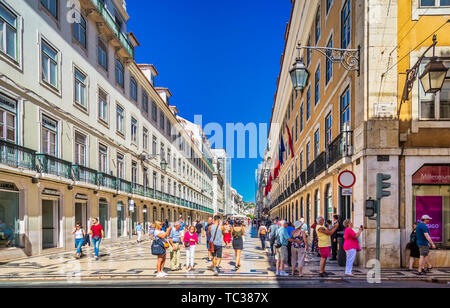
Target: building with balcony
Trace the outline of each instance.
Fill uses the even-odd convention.
[[[423,212],[433,216],[433,206],[437,208],[438,234],[435,239],[440,249],[434,254],[435,266],[449,266],[448,251],[448,188],[450,153],[448,111],[448,74],[441,91],[434,95],[425,95],[422,86],[417,80],[413,83],[411,99],[402,100],[406,73],[432,42],[433,34],[438,36],[436,53],[448,67],[449,44],[448,1],[403,0],[398,1],[371,0],[363,2],[351,0],[325,0],[303,1],[294,0],[292,4],[291,18],[286,28],[285,41],[268,139],[268,149],[261,165],[258,179],[259,209],[269,208],[271,216],[293,221],[303,218],[310,226],[319,215],[329,220],[334,213],[353,221],[355,226],[363,225],[366,229],[361,238],[362,251],[358,256],[361,266],[376,256],[376,223],[365,217],[365,200],[376,199],[376,174],[383,173],[391,175],[391,196],[383,199],[381,206],[381,259],[383,267],[399,267],[406,264],[408,256],[404,251],[414,223]],[[296,57],[301,57],[309,73],[309,78],[303,91],[295,91],[289,74]],[[336,48],[360,52],[357,70],[350,69],[345,55],[309,48],[296,49],[300,46]],[[351,191],[345,190],[338,184],[338,175],[345,170],[352,171],[356,176],[356,183]],[[423,72],[425,61],[420,67]]]
[[[139,220],[147,226],[154,220],[174,222],[181,217],[189,223],[197,219],[205,219],[214,213],[211,190],[214,170],[210,160],[185,128],[178,122],[174,106],[169,106],[170,90],[154,86],[158,73],[152,64],[137,64],[134,59],[135,48],[140,45],[135,36],[126,29],[128,17],[124,0],[80,0],[81,12],[75,13],[60,0],[0,0],[0,38],[2,42],[0,51],[0,260],[58,251],[71,251],[75,245],[71,232],[76,222],[80,222],[86,229],[90,227],[91,219],[98,217],[105,230],[106,242],[119,241],[128,237]]]

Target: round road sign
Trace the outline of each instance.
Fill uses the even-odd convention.
[[[348,170],[341,172],[338,178],[339,185],[344,188],[350,188],[354,186],[356,182],[356,177],[354,173]]]

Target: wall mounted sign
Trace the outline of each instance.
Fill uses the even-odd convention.
[[[52,196],[58,196],[59,198],[60,194],[59,191],[54,189],[49,189],[47,188],[42,191],[42,194]]]
[[[354,173],[348,170],[345,170],[339,174],[338,180],[339,184],[342,188],[350,188],[354,186],[356,182],[356,177]]]
[[[78,194],[80,193],[76,194],[75,199],[86,201],[88,200],[88,196],[84,194]]]
[[[18,190],[16,186],[12,183],[2,182],[0,182],[0,190],[11,191],[13,191],[17,192]]]
[[[421,168],[413,175],[412,180],[413,185],[428,185],[432,184],[437,185],[450,185],[450,165],[425,165]]]
[[[343,188],[341,191],[341,195],[344,196],[352,196],[353,194],[353,189],[351,188]]]
[[[439,243],[443,242],[443,196],[416,196],[416,221],[420,221],[423,215],[429,215],[432,219],[428,225],[430,236],[433,242]]]

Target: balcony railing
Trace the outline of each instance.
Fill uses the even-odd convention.
[[[129,41],[125,34],[122,33],[121,30],[116,22],[113,17],[105,7],[103,1],[99,0],[90,0],[93,5],[101,16],[102,16],[106,23],[119,40],[121,44],[127,51],[130,56],[134,59],[135,55],[134,48],[130,42]]]
[[[113,176],[103,173],[99,172],[97,175],[98,181],[98,185],[109,189],[117,190],[117,178]]]
[[[0,163],[1,163],[17,168],[22,168],[31,170],[35,170],[35,151],[25,148],[10,142],[4,140],[0,140]]]
[[[132,193],[132,183],[128,181],[122,179],[118,179],[118,190],[122,192],[128,193]]]
[[[72,165],[71,163],[55,157],[45,154],[36,154],[36,165],[37,171],[46,174],[50,174],[62,177],[69,179],[74,179],[74,175],[72,172]]]
[[[89,184],[96,185],[98,185],[97,171],[92,169],[87,168],[83,166],[77,165],[73,165],[72,167],[74,176],[74,180]]]
[[[344,140],[342,137],[343,135],[341,134],[328,146],[327,161],[328,166],[332,166],[334,164],[339,160],[344,157],[344,149],[345,147]]]
[[[315,176],[319,175],[324,171],[326,170],[327,166],[326,152],[322,152],[316,159],[314,162],[315,166]]]

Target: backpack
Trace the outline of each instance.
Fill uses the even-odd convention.
[[[282,246],[282,244],[280,240],[279,231],[281,229],[277,229],[277,233],[276,231],[274,243],[275,248],[281,248]]]

